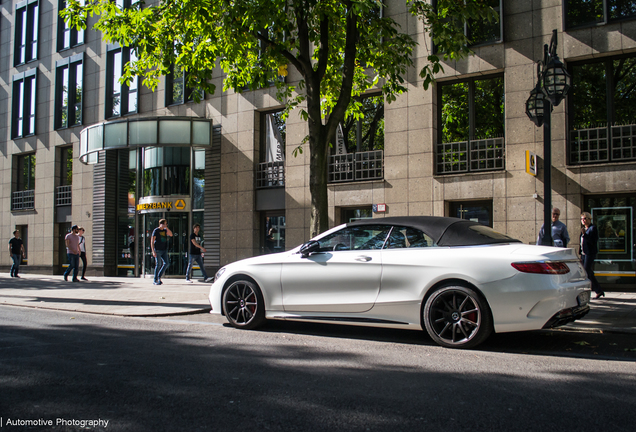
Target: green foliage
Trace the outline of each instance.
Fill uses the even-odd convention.
[[[148,7],[139,2],[122,11],[112,0],[88,0],[85,7],[77,0],[67,0],[67,9],[60,13],[73,27],[85,29],[89,17],[99,17],[93,27],[102,32],[105,42],[134,47],[137,59],[127,64],[122,81],[128,84],[134,75],[143,77],[145,86],[155,89],[161,76],[168,74],[173,66],[185,73],[185,87],[214,94],[213,71],[220,67],[223,71],[223,90],[232,89],[238,92],[276,85],[278,99],[286,104],[287,111],[300,106],[300,117],[308,122],[311,172],[312,207],[318,205],[317,195],[326,196],[326,174],[322,174],[330,142],[334,139],[337,126],[346,119],[364,117],[364,105],[354,101],[369,90],[380,88],[386,102],[391,103],[401,93],[406,91],[405,78],[413,64],[412,55],[416,42],[391,18],[380,13],[384,4],[379,0],[257,0],[228,2],[220,0],[163,0]],[[443,58],[455,59],[469,54],[468,41],[463,32],[463,23],[471,19],[493,21],[497,15],[488,5],[491,0],[438,0],[436,10],[425,0],[405,0],[409,11],[422,20],[425,31],[432,34],[434,42],[445,53]],[[441,57],[430,56],[428,65],[420,72],[426,89],[433,82],[435,74],[441,71]],[[326,204],[313,213],[321,219],[314,225],[312,215],[312,235],[329,227]],[[278,78],[287,72],[295,74],[287,83]],[[292,153],[299,154],[303,149],[299,146]],[[192,94],[197,102],[202,93]]]

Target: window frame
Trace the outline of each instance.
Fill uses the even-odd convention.
[[[610,5],[608,0],[592,0],[594,1],[602,3],[603,19],[602,21],[594,22],[591,21],[586,23],[575,25],[569,25],[568,19],[569,9],[570,9],[569,4],[570,0],[564,0],[562,3],[562,11],[563,29],[567,31],[602,26],[609,24],[636,19],[636,14],[626,17],[615,18],[613,19],[609,18],[609,9]]]
[[[499,38],[494,40],[481,41],[474,43],[469,43],[467,46],[471,48],[500,44],[504,42],[504,27],[503,23],[504,11],[504,0],[499,0],[499,6],[494,8],[498,13],[499,19],[498,23],[499,25]],[[467,22],[463,22],[463,32],[466,37],[469,38],[471,32],[470,29],[470,24]],[[431,40],[432,48],[432,52],[436,54],[441,53],[434,43]],[[433,6],[437,11],[437,0],[433,0]]]
[[[614,139],[624,138],[631,139],[632,143],[631,148],[636,147],[636,120],[630,125],[615,125],[615,102],[614,95],[611,90],[613,86],[614,68],[613,62],[621,59],[632,58],[636,61],[636,55],[629,54],[569,63],[567,68],[573,73],[573,67],[596,64],[603,64],[605,68],[606,84],[605,100],[606,127],[582,128],[575,129],[576,125],[574,116],[576,112],[574,93],[574,87],[567,102],[568,104],[566,148],[567,155],[566,159],[569,166],[582,166],[606,163],[633,163],[636,158],[636,149],[631,150],[632,156],[628,158],[620,157],[614,157]],[[575,161],[573,156],[574,150],[574,140],[573,135],[578,133],[575,131],[580,131],[591,140],[588,145],[596,143],[598,146],[598,141],[607,140],[605,149],[600,148],[589,150],[580,150],[584,152],[607,152],[607,158],[582,161]],[[622,135],[626,128],[629,130],[626,135]],[[573,78],[573,87],[578,83]],[[613,136],[616,130],[617,135]]]
[[[11,138],[14,139],[36,135],[37,115],[37,85],[38,69],[34,68],[27,71],[13,75],[12,82],[12,103]],[[20,85],[22,85],[22,91],[18,90]],[[30,122],[24,122],[27,117]],[[25,84],[29,82],[29,87]]]
[[[15,187],[13,192],[20,192],[24,191],[35,190],[35,184],[36,180],[35,171],[37,165],[36,154],[35,152],[28,152],[15,155],[16,171]],[[34,175],[29,175],[26,183],[22,185],[21,177],[22,179],[21,173],[25,167],[25,163],[28,172]]]
[[[38,54],[39,26],[39,0],[25,0],[15,5],[14,14],[14,66],[25,64],[37,60]],[[24,48],[24,58],[21,57]]]
[[[68,25],[63,18],[59,16],[59,12],[66,8],[66,0],[58,0],[57,46],[57,51],[59,52],[70,49],[77,46],[83,45],[85,42],[85,30],[73,28]],[[68,32],[69,38],[69,45],[65,47],[65,37]],[[84,0],[79,0],[82,5],[86,4]]]
[[[127,46],[121,47],[117,44],[109,44],[107,47],[106,72],[105,101],[105,119],[118,118],[133,114],[139,113],[139,77],[134,77],[131,83],[135,83],[132,90],[130,85],[120,84],[120,89],[119,93],[120,101],[119,105],[120,109],[119,114],[113,114],[115,81],[117,78],[115,74],[115,63],[114,56],[118,54],[121,56],[121,70],[119,76],[120,77],[124,74],[126,65],[131,61],[131,55],[135,49]],[[130,110],[130,97],[132,93],[136,94],[136,102],[134,110]]]
[[[502,72],[490,75],[482,75],[465,79],[437,83],[437,136],[434,153],[435,160],[434,175],[462,174],[473,172],[484,172],[501,171],[506,169],[506,143],[505,130],[506,126],[505,107],[505,77]],[[502,114],[502,125],[503,135],[499,137],[475,138],[476,125],[475,112],[475,81],[502,79],[504,103],[504,108]],[[447,143],[443,141],[443,87],[463,83],[468,83],[468,140]],[[458,157],[465,152],[465,157],[450,164],[466,164],[466,169],[452,169],[448,171],[439,169],[440,165],[446,165],[448,162],[440,162],[438,156],[441,149],[446,153],[457,153]],[[481,158],[473,158],[471,154],[481,154],[489,150],[483,147],[490,144],[500,145],[494,149],[501,154],[500,158],[496,156]],[[501,165],[490,168],[471,168],[473,161],[495,161],[495,165]],[[462,143],[466,144],[465,148],[461,148]],[[502,164],[496,164],[499,159]],[[501,139],[501,143],[496,142]]]
[[[201,92],[201,100],[205,100],[205,92],[202,90],[198,90],[187,86],[188,76],[187,72],[184,69],[182,77],[177,80],[173,78],[174,69],[175,65],[173,64],[170,68],[170,72],[165,77],[165,106],[168,107],[182,105],[188,103],[194,102],[194,98],[193,95],[197,92]],[[183,100],[179,101],[174,101],[174,87],[176,82],[182,82],[183,90]]]
[[[83,124],[84,79],[84,52],[56,61],[55,99],[54,129],[57,130],[75,127]],[[63,97],[64,93],[64,71],[68,70],[68,103],[64,105]],[[78,97],[77,93],[78,85],[78,74],[81,79],[81,93],[79,103],[77,101]],[[66,124],[63,124],[63,118],[62,111],[66,106],[67,114]],[[77,73],[77,66],[81,66],[81,74]],[[78,103],[79,105],[79,120],[77,119]],[[71,107],[76,108],[71,111]]]

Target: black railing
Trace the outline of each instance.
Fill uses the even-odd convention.
[[[436,149],[436,174],[445,174],[501,170],[505,169],[505,142],[503,137],[493,138],[458,142],[437,144]]]
[[[256,189],[279,187],[284,187],[285,183],[285,174],[284,161],[277,161],[275,162],[269,162],[259,163],[256,175]]]
[[[23,210],[34,209],[34,190],[27,190],[23,191],[12,192],[11,210]]]
[[[619,161],[627,161],[636,160],[636,125],[617,125],[613,126],[606,126],[595,128],[587,128],[570,131],[570,164],[582,164]]]
[[[350,182],[383,179],[384,175],[383,150],[374,150],[372,151],[330,156],[329,163],[329,172],[328,179],[329,183]]]
[[[72,185],[66,186],[60,186],[56,187],[56,206],[67,206],[72,204]]]

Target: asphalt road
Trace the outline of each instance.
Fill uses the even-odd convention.
[[[576,333],[559,331],[496,335],[476,350],[452,350],[439,347],[421,332],[280,322],[270,323],[259,331],[239,331],[226,326],[222,318],[205,314],[167,318],[126,318],[0,306],[0,414],[3,430],[74,430],[151,431],[449,431],[541,431],[550,430],[583,431],[633,431],[636,409],[636,341],[633,335]],[[102,426],[91,428],[81,420],[102,421]],[[27,421],[54,424],[29,427]]]

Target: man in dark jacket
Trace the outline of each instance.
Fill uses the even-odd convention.
[[[20,236],[20,232],[17,230],[13,231],[14,237],[9,240],[9,248],[10,256],[13,262],[10,271],[10,276],[13,277],[19,278],[18,273],[19,268],[21,261],[25,254],[23,242]]]

